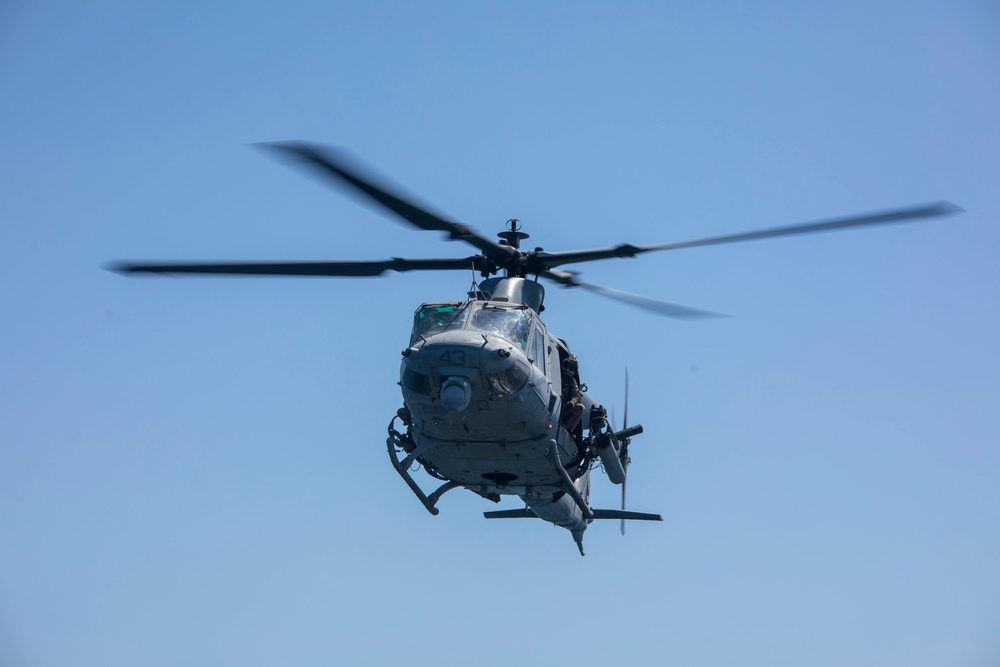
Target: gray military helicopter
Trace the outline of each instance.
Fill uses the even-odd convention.
[[[453,270],[477,272],[482,278],[462,300],[424,304],[416,310],[408,345],[402,352],[400,380],[404,405],[389,422],[387,446],[392,465],[431,515],[438,515],[437,502],[448,490],[463,488],[496,503],[504,495],[516,495],[526,503],[524,508],[483,513],[486,518],[539,518],[569,531],[583,556],[583,533],[597,519],[619,519],[623,535],[626,520],[663,521],[660,515],[625,510],[630,440],[644,431],[641,425],[628,425],[627,375],[624,420],[619,430],[610,423],[606,409],[589,396],[579,374],[577,362],[565,341],[551,334],[541,319],[544,297],[542,279],[567,287],[577,287],[665,316],[684,319],[710,318],[717,315],[584,282],[577,272],[556,269],[565,265],[612,258],[631,258],[643,253],[925,219],[962,211],[948,201],[682,242],[639,246],[630,244],[571,251],[520,250],[528,235],[513,218],[495,242],[469,227],[413,204],[340,150],[309,143],[285,142],[259,146],[301,165],[329,183],[346,188],[420,229],[445,232],[447,240],[466,242],[479,252],[462,258],[361,261],[238,263],[117,263],[107,268],[125,274],[195,274],[370,277],[390,272]],[[600,466],[613,484],[621,485],[621,509],[592,509],[589,504],[591,471]],[[415,463],[443,484],[427,495],[409,473]]]

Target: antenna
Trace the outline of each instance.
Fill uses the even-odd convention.
[[[520,240],[529,238],[529,234],[522,232],[522,226],[519,220],[512,218],[507,221],[507,229],[497,234],[503,241],[500,245],[507,245],[515,249],[520,249]]]

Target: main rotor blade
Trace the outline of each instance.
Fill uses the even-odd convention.
[[[572,272],[549,270],[541,270],[538,275],[549,279],[568,287],[579,287],[612,299],[668,317],[690,320],[725,317],[725,315],[699,310],[646,297],[578,280]]]
[[[562,252],[539,252],[529,256],[529,263],[551,268],[566,264],[612,258],[630,258],[645,252],[678,249],[698,246],[738,242],[859,227],[893,223],[910,222],[962,212],[962,208],[948,201],[941,201],[931,204],[887,210],[814,222],[797,224],[740,233],[672,243],[638,246],[627,243],[612,247]]]
[[[726,315],[691,308],[654,299],[594,284],[579,281],[575,285],[609,298],[665,316],[680,319],[691,320],[727,317]]]
[[[479,234],[467,226],[446,219],[414,204],[402,196],[393,192],[389,186],[376,182],[380,180],[364,170],[342,150],[301,142],[273,142],[256,145],[293,158],[312,168],[313,172],[338,184],[345,185],[420,229],[447,232],[449,240],[459,240],[467,242],[493,258],[512,258],[516,253],[511,247],[504,246]]]
[[[189,263],[161,264],[118,263],[107,266],[109,270],[124,274],[150,273],[157,274],[219,274],[238,275],[375,277],[389,271],[399,272],[433,270],[479,270],[485,260],[480,255],[466,258],[430,259],[408,259],[394,258],[382,261],[285,262],[244,263],[240,262],[212,263],[193,262]]]

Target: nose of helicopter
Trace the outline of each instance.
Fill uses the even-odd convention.
[[[441,406],[452,413],[464,413],[475,400],[486,400],[488,395],[497,395],[496,391],[488,387],[491,378],[495,378],[514,365],[521,355],[518,346],[500,338],[473,331],[458,331],[439,334],[404,350],[401,382],[405,392],[412,395],[439,398]],[[525,361],[521,359],[518,368],[527,368]]]

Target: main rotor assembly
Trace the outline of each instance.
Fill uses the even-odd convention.
[[[508,220],[508,229],[498,234],[500,241],[493,241],[471,228],[415,205],[368,173],[342,150],[304,142],[278,142],[257,145],[264,149],[303,166],[328,184],[342,186],[390,212],[412,226],[424,230],[445,232],[447,240],[465,242],[480,251],[468,257],[415,259],[393,258],[377,261],[177,263],[166,264],[120,263],[109,266],[111,270],[127,274],[142,273],[373,277],[392,271],[476,270],[485,278],[503,270],[508,277],[536,277],[570,287],[578,287],[661,315],[683,319],[694,319],[718,316],[712,313],[661,301],[586,282],[580,279],[578,272],[556,269],[565,265],[614,258],[630,258],[648,252],[721,244],[892,223],[907,222],[958,213],[964,209],[947,201],[726,235],[679,242],[639,246],[626,243],[604,248],[551,252],[540,249],[521,251],[519,242],[529,236],[521,230],[518,220]]]

